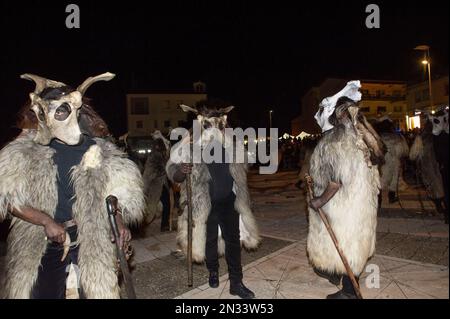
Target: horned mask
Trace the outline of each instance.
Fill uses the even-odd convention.
[[[441,132],[444,132],[449,135],[448,109],[448,106],[446,106],[441,108],[434,114],[428,114],[428,119],[432,124],[433,125],[432,132],[433,135],[437,136],[441,134]]]
[[[315,116],[316,121],[321,128],[323,132],[327,131],[335,127],[330,123],[329,118],[335,111],[337,101],[342,97],[347,97],[355,102],[360,102],[362,94],[359,92],[359,88],[361,88],[360,80],[348,82],[344,88],[340,91],[334,95],[323,99],[319,105],[319,109]]]
[[[83,104],[83,97],[87,89],[94,83],[98,81],[108,81],[114,78],[114,74],[108,72],[103,74],[86,79],[75,91],[64,83],[51,80],[32,74],[23,74],[20,78],[34,81],[36,85],[34,91],[30,93],[31,107],[35,114],[38,120],[38,124],[37,133],[34,139],[35,142],[44,145],[48,145],[54,137],[68,145],[74,145],[78,144],[80,140],[81,132],[78,121],[79,111]]]
[[[217,109],[203,108],[199,110],[186,105],[180,105],[180,106],[184,112],[193,112],[197,117],[198,123],[200,124],[201,134],[201,146],[204,147],[213,141],[219,142],[224,144],[226,136],[224,131],[227,126],[227,115],[235,106],[230,106],[223,108]]]

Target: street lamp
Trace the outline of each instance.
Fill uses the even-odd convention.
[[[269,129],[272,128],[272,116],[273,110],[270,110],[269,113]]]
[[[430,51],[430,47],[427,45],[421,45],[414,48],[415,50],[424,51],[425,53],[425,58],[420,62],[423,64],[427,66],[428,70],[429,94],[430,106],[432,113],[433,111],[433,104],[432,89],[431,74],[431,70]]]

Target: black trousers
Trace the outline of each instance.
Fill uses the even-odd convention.
[[[239,215],[234,209],[235,196],[232,192],[229,198],[219,201],[213,202],[207,222],[206,247],[205,246],[206,264],[209,271],[218,271],[219,267],[218,256],[218,227],[220,227],[225,244],[225,256],[228,268],[230,282],[240,282],[242,278],[241,251],[240,242]]]
[[[162,193],[160,199],[163,206],[163,209],[161,219],[161,231],[165,228],[170,226],[170,192],[168,188],[169,187],[163,186],[162,191]]]
[[[31,294],[31,299],[65,299],[66,295],[66,282],[70,263],[77,264],[79,246],[71,247],[67,256],[64,261],[60,261],[63,255],[63,248],[62,244],[54,243],[49,243],[46,251],[41,260],[41,264],[39,267],[37,280]],[[71,238],[71,241],[76,241],[76,227],[67,228],[67,231]]]

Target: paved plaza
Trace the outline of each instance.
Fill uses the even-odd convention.
[[[384,199],[378,220],[376,255],[370,260],[360,282],[364,298],[408,299],[413,298],[449,298],[448,243],[449,226],[444,224],[442,216],[435,213],[432,203],[428,201],[422,190],[402,185],[400,193],[400,203],[389,205]],[[308,226],[304,192],[294,186],[297,176],[293,170],[270,175],[258,175],[252,172],[249,176],[249,183],[254,205],[254,209],[263,237],[261,248],[256,252],[243,252],[244,278],[246,285],[256,293],[257,298],[325,298],[327,294],[335,292],[340,289],[314,273],[306,255],[306,241]],[[194,265],[194,284],[192,288],[187,287],[186,260],[177,253],[176,231],[160,233],[158,219],[154,223],[144,228],[133,240],[134,254],[132,261],[133,273],[138,298],[236,298],[228,294],[229,283],[224,260],[221,260],[220,288],[212,289],[207,284],[207,273],[205,265]],[[0,268],[5,258],[0,257]],[[69,293],[68,298],[77,297]],[[4,255],[4,246],[0,250]]]

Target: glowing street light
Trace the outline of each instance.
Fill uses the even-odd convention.
[[[430,48],[428,45],[420,45],[416,47],[415,46],[414,50],[424,51],[425,53],[425,58],[420,62],[423,64],[427,66],[428,70],[429,93],[430,106],[432,112],[433,111],[433,107],[432,90],[431,75]]]

